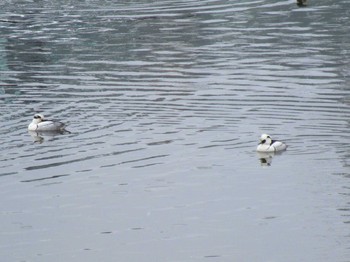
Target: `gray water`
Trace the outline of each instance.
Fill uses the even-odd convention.
[[[309,7],[298,8],[293,0],[202,1],[186,0],[110,1],[106,0],[64,1],[7,0],[0,3],[0,103],[1,107],[0,208],[0,261],[264,261],[321,261],[350,262],[350,189],[350,136],[349,132],[350,98],[349,74],[350,51],[350,1],[309,1]],[[28,134],[27,127],[34,114],[38,113],[68,123],[69,134]],[[279,155],[259,156],[255,151],[261,133],[266,133],[287,143],[288,150]]]

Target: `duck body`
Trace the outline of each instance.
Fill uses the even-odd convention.
[[[65,130],[65,124],[61,122],[49,120],[44,119],[44,116],[41,114],[35,114],[33,119],[31,123],[29,124],[28,129],[30,131],[61,131]]]
[[[260,142],[257,148],[257,151],[260,152],[278,152],[286,150],[287,146],[285,143],[278,141],[272,140],[270,136],[266,134],[262,134],[260,138]]]

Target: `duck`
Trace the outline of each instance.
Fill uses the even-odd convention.
[[[35,114],[31,123],[29,124],[28,129],[30,131],[64,131],[66,126],[64,123],[56,121],[50,120],[45,119],[43,115],[41,114]]]
[[[256,150],[258,151],[256,152],[278,152],[286,150],[287,146],[286,144],[280,141],[276,141],[271,139],[270,135],[266,134],[262,134],[260,138],[260,142]]]
[[[299,7],[303,7],[307,6],[307,0],[297,0],[297,4]]]

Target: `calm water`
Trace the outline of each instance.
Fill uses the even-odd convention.
[[[0,102],[1,106],[0,209],[0,252],[2,261],[260,261],[321,261],[350,262],[350,182],[350,122],[350,5],[349,1],[311,1],[309,7],[297,8],[295,1],[261,0],[233,1],[195,0],[103,1],[15,1],[7,0],[0,3]],[[36,112],[68,123],[70,134],[28,134],[27,126]],[[288,151],[276,156],[258,156],[255,150],[260,134],[265,132],[289,144]]]

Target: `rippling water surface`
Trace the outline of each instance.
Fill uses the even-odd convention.
[[[350,98],[349,76],[350,52],[350,3],[346,1],[309,1],[309,6],[299,9],[293,1],[216,1],[212,0],[140,1],[7,1],[0,3],[0,103],[1,107],[0,208],[0,250],[3,261],[271,261],[350,261],[349,218],[350,137],[349,130]],[[36,112],[67,122],[70,134],[28,134],[27,127]],[[261,132],[287,142],[288,150],[281,155],[259,156],[254,152]]]

